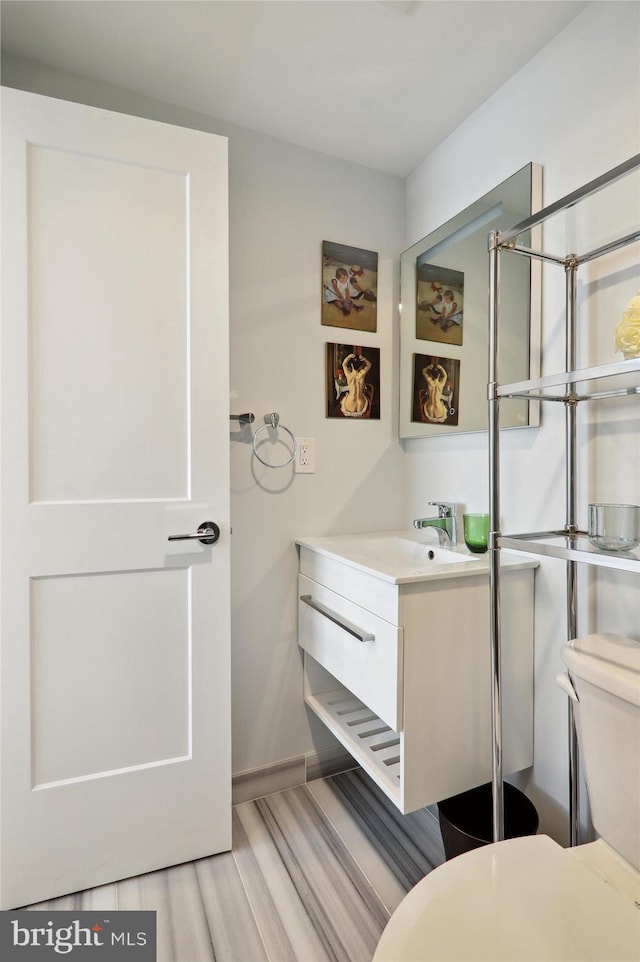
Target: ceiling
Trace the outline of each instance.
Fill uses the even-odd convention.
[[[2,0],[2,50],[120,87],[402,177],[410,173],[432,150],[588,5],[577,0],[387,0],[97,0]]]

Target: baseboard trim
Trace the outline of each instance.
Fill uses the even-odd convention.
[[[313,752],[280,761],[264,767],[234,774],[232,780],[232,804],[236,805],[304,784],[318,778],[328,777],[357,767],[356,760],[340,746],[336,749],[330,749],[320,752]]]

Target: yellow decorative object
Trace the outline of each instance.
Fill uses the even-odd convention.
[[[640,357],[640,293],[631,298],[623,315],[615,330],[615,350],[623,353],[625,359]]]

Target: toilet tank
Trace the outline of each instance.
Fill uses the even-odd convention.
[[[594,634],[573,640],[563,645],[562,658],[568,669],[578,700],[574,705],[578,739],[594,828],[605,842],[640,871],[640,642],[612,634]]]

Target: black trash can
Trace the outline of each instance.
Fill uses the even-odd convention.
[[[449,860],[463,853],[493,842],[493,796],[491,783],[487,783],[473,789],[439,802],[438,808],[439,819],[446,859]],[[504,837],[508,839],[537,833],[539,822],[538,814],[532,802],[518,789],[504,781]]]

